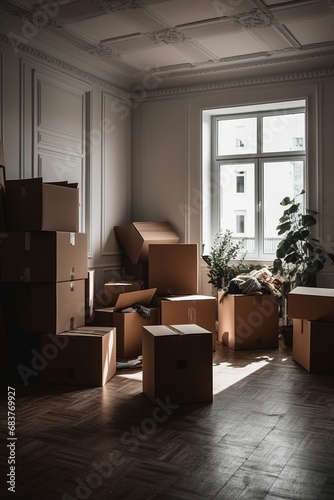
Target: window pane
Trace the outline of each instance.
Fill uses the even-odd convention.
[[[257,121],[255,116],[251,118],[233,119],[222,119],[218,121],[218,156],[229,155],[252,154],[257,153],[256,146],[257,143],[256,138],[256,125]]]
[[[229,228],[235,236],[239,242],[241,235],[244,242],[244,246],[248,254],[254,253],[255,249],[255,170],[254,163],[219,164],[220,186],[220,230],[224,231]],[[236,176],[239,172],[243,172],[244,186],[245,195],[241,196],[235,189],[235,182]]]
[[[245,173],[243,172],[237,172],[236,175],[236,192],[239,193],[244,193],[245,191]]]
[[[264,202],[263,207],[264,227],[263,250],[263,254],[271,254],[276,252],[277,245],[280,240],[276,228],[279,223],[279,218],[283,215],[284,207],[279,204],[285,196],[292,198],[301,192],[303,185],[303,161],[286,161],[284,162],[264,162]],[[303,201],[301,196],[300,201]]]
[[[305,150],[305,117],[304,113],[295,113],[293,114],[283,114],[263,117],[263,138],[262,152],[276,152]]]

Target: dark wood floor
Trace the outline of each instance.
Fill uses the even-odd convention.
[[[141,369],[121,370],[102,388],[87,388],[33,384],[16,386],[16,494],[6,494],[6,476],[8,472],[6,440],[7,432],[7,394],[1,400],[1,498],[36,500],[71,499],[117,499],[254,500],[296,499],[303,500],[334,500],[334,376],[310,374],[292,360],[291,351],[281,342],[278,351],[232,351],[218,343],[214,358],[214,399],[212,404],[181,406],[177,409],[159,410],[142,394]]]

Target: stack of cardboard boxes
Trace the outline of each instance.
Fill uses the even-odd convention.
[[[288,296],[288,315],[293,321],[293,359],[304,368],[310,372],[319,373],[334,373],[334,290],[329,288],[300,287],[300,286],[291,291]]]
[[[152,320],[142,321],[138,329],[138,335],[136,341],[137,349],[130,351],[124,347],[117,350],[117,357],[129,357],[141,354],[142,327],[151,325],[195,324],[212,332],[212,345],[214,351],[215,345],[215,333],[216,299],[212,296],[205,296],[198,294],[198,249],[197,244],[184,244],[179,242],[180,239],[168,222],[135,222],[130,224],[115,227],[115,235],[123,251],[123,274],[128,280],[128,286],[137,283],[141,283],[141,290],[126,292],[113,295],[114,303],[109,307],[100,308],[95,310],[95,322],[99,325],[113,324],[122,310],[127,309],[136,304],[140,304],[151,307]],[[117,329],[117,345],[126,344],[126,337],[134,337],[133,327],[128,329],[121,328]],[[118,283],[105,283],[105,296],[110,296]],[[125,325],[124,318],[121,325]],[[123,337],[120,342],[118,337]]]
[[[66,182],[56,183],[44,183],[41,177],[32,179],[7,181],[5,187],[5,231],[1,232],[0,264],[2,297],[2,303],[6,312],[7,340],[13,352],[22,335],[37,334],[39,339],[40,375],[42,381],[47,382],[102,385],[116,372],[115,332],[112,328],[90,329],[85,326],[85,287],[88,274],[87,265],[87,234],[78,232],[79,212],[79,195],[77,187]],[[89,352],[94,352],[100,362],[96,364]]]
[[[203,296],[198,294],[198,249],[196,244],[183,244],[168,222],[135,222],[130,224],[115,227],[115,235],[123,251],[123,274],[130,287],[139,282],[141,286],[140,290],[126,291],[126,283],[123,292],[116,288],[120,283],[109,283],[104,285],[104,296],[113,301],[112,306],[95,309],[94,324],[116,326],[117,346],[117,357],[124,358],[143,355],[143,391],[150,398],[169,396],[177,403],[204,402],[212,402],[212,352],[215,348],[215,334],[216,300],[214,296]],[[140,310],[132,309],[141,304],[150,312],[149,317],[141,316]],[[158,366],[166,368],[161,370]],[[206,369],[202,369],[203,363]]]

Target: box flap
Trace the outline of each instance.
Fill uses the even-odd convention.
[[[307,287],[305,287],[299,286],[294,289],[290,292],[289,291],[289,295],[304,295],[320,297],[334,297],[334,289],[330,288]]]
[[[213,296],[197,295],[183,295],[181,296],[169,296],[163,297],[163,300],[175,301],[179,301],[198,300],[215,300],[217,299]]]
[[[115,236],[117,241],[123,250],[125,251],[126,249],[127,242],[131,226],[130,224],[125,224],[127,225],[123,225],[115,226],[114,228]]]
[[[150,244],[157,243],[166,244],[179,243],[180,239],[178,235],[173,230],[171,226],[168,222],[133,222],[130,226],[129,234],[128,235],[125,250],[132,263],[144,262],[148,262],[148,249]]]
[[[147,289],[123,293],[119,295],[113,308],[115,312],[125,308],[130,307],[136,304],[147,305],[151,302],[156,292],[156,288],[150,288],[152,289]]]
[[[177,333],[181,335],[192,334],[198,334],[209,333],[211,336],[211,332],[195,324],[180,324],[176,325],[170,325],[169,328],[170,328]]]
[[[204,334],[208,334],[213,335],[209,331],[195,324],[180,324],[176,325],[153,325],[145,326],[144,328],[153,335],[158,337],[161,336],[176,336],[183,335]]]

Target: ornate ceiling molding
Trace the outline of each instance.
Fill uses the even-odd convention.
[[[264,28],[272,25],[276,23],[274,16],[268,10],[258,9],[246,12],[242,12],[238,14],[231,17],[231,21],[236,27],[247,30],[251,30],[255,29]]]
[[[90,2],[100,7],[107,13],[114,12],[122,11],[126,10],[143,8],[137,0],[90,0]]]
[[[257,77],[240,80],[229,81],[225,82],[211,83],[186,86],[146,91],[143,98],[142,94],[134,92],[132,97],[136,101],[143,101],[152,98],[173,96],[182,94],[197,93],[220,90],[230,88],[253,86],[258,85],[300,81],[320,78],[323,79],[330,79],[334,78],[334,68],[324,69],[296,72],[298,73],[293,73],[263,77]]]
[[[121,55],[120,53],[116,51],[109,47],[107,47],[101,44],[95,45],[90,44],[90,45],[85,46],[81,49],[94,56],[97,56],[101,58],[112,59]]]
[[[74,76],[93,84],[99,85],[107,89],[116,95],[128,102],[132,99],[132,93],[120,87],[94,75],[62,61],[54,57],[35,49],[28,45],[23,43],[18,44],[13,47],[12,42],[8,37],[0,33],[0,42],[7,46],[11,46],[16,53],[19,52],[27,55],[37,60],[40,60],[43,64],[47,64],[62,71],[65,71]]]
[[[168,44],[174,44],[183,43],[189,41],[190,37],[183,33],[179,30],[175,28],[165,28],[165,29],[153,32],[148,34],[149,37],[155,44],[159,44],[163,43]]]

